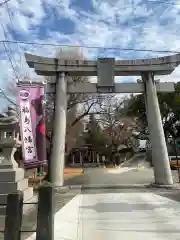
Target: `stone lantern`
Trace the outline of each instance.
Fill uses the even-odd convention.
[[[21,145],[19,130],[19,122],[17,112],[14,107],[9,107],[6,114],[0,114],[0,204],[6,204],[8,194],[14,192],[18,190],[22,191],[24,194],[24,201],[31,198],[33,195],[33,189],[28,187],[28,179],[24,179],[24,169],[18,167],[18,165],[14,159],[14,155],[16,151]],[[5,207],[1,206],[0,209],[0,213],[1,215],[5,213]]]

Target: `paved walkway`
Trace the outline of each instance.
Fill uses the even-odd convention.
[[[55,220],[55,240],[87,240],[91,239],[98,240],[102,239],[105,240],[111,239],[115,240],[124,239],[130,239],[137,240],[141,239],[152,240],[162,240],[166,239],[171,240],[179,239],[180,233],[180,203],[174,201],[164,197],[148,192],[137,192],[128,190],[128,191],[120,193],[103,193],[91,192],[88,194],[80,194],[73,198],[69,203],[56,213]],[[35,235],[33,235],[27,239],[30,240],[35,240]]]
[[[75,197],[56,213],[54,230],[55,234],[55,240],[88,240],[92,239],[97,240],[101,239],[106,240],[111,239],[115,240],[124,239],[130,239],[137,240],[141,239],[152,240],[176,240],[180,238],[180,201],[180,195],[179,190],[173,191],[158,189],[134,188],[128,189],[88,189],[80,191],[78,193]],[[113,183],[140,183],[149,182],[153,177],[152,169],[141,169],[137,171],[137,169],[125,167],[120,169],[93,169],[87,169],[83,177],[77,179],[78,184],[85,183],[89,184],[102,183],[108,184],[109,182]],[[35,240],[35,234],[26,239],[29,240]]]
[[[65,185],[81,185],[86,184],[84,185],[91,184],[104,184],[108,185],[123,184],[149,184],[153,182],[154,180],[154,176],[153,169],[151,168],[143,168],[142,165],[139,165],[135,167],[124,167],[117,169],[99,168],[95,168],[91,169],[91,168],[84,169],[84,174],[80,176],[76,176],[72,178],[65,179]],[[179,182],[178,181],[177,171],[175,170],[176,171],[172,171],[173,178],[175,183]]]

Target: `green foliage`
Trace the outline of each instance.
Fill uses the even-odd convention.
[[[158,93],[158,97],[161,114],[164,125],[165,134],[167,132],[172,132],[172,130],[173,124],[177,124],[175,123],[180,120],[180,82],[179,82],[175,84],[175,92],[171,93]],[[128,116],[133,116],[138,118],[140,122],[147,126],[146,114],[145,103],[144,95],[142,94],[141,94],[133,96],[132,94],[124,111],[124,113]]]
[[[124,115],[126,115],[130,117],[137,117],[142,124],[147,125],[146,116],[145,101],[144,96],[143,94],[139,94],[137,95],[131,95],[131,98],[130,96],[129,101],[125,108],[124,113]]]

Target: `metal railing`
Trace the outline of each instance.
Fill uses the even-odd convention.
[[[4,233],[4,240],[21,240],[21,233],[36,233],[36,240],[54,240],[54,198],[55,192],[53,187],[49,184],[44,184],[39,188],[38,193],[38,202],[35,202],[23,203],[23,193],[20,191],[15,192],[8,195],[7,200],[6,210],[5,225],[4,231],[0,231],[0,232]],[[37,223],[36,230],[22,230],[22,226],[23,206],[25,204],[38,204],[37,219]]]

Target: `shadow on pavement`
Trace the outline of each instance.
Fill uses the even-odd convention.
[[[180,191],[174,190],[175,191],[168,192],[164,192],[154,193],[157,195],[168,198],[175,201],[180,202]]]
[[[64,183],[65,186],[74,185],[79,185],[88,184],[90,180],[89,178],[90,177],[84,174],[80,175],[68,178],[69,177],[65,178]]]
[[[80,208],[85,209],[91,209],[99,213],[114,212],[121,212],[121,213],[137,211],[145,211],[149,210],[152,211],[160,207],[159,206],[159,205],[150,204],[150,203],[135,204],[123,203],[124,202],[117,203],[111,202],[113,203],[98,203],[94,205],[84,206]],[[163,204],[163,207],[169,208],[171,207],[167,204]]]

